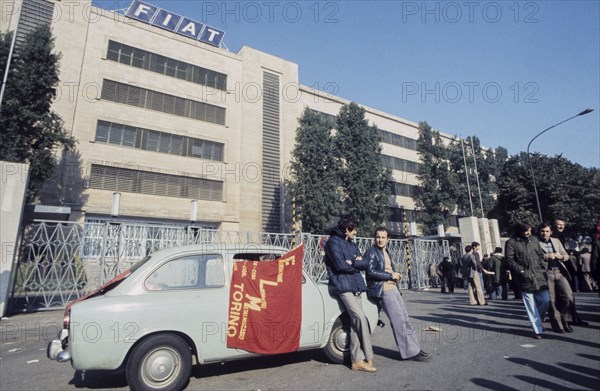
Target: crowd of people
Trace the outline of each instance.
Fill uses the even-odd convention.
[[[565,219],[556,218],[554,224],[544,223],[539,225],[533,234],[531,225],[521,222],[516,224],[513,229],[514,235],[506,242],[504,254],[502,247],[495,247],[493,255],[484,254],[483,259],[479,259],[479,243],[475,242],[465,247],[463,256],[455,264],[446,256],[437,267],[437,273],[441,281],[441,293],[453,293],[456,280],[462,281],[464,290],[468,290],[470,305],[487,305],[486,300],[508,299],[510,289],[514,294],[514,299],[523,300],[536,339],[541,339],[545,329],[542,322],[547,317],[554,332],[561,333],[573,332],[572,325],[585,325],[577,313],[573,292],[590,292],[598,290],[600,247],[600,226],[591,249],[584,247],[579,251],[571,245],[569,251],[565,247]]]
[[[553,225],[542,223],[534,236],[530,224],[522,222],[515,224],[512,237],[506,242],[504,252],[501,247],[496,247],[492,255],[486,254],[480,259],[480,243],[474,242],[464,248],[464,254],[456,263],[447,256],[437,265],[430,265],[428,272],[434,288],[439,277],[442,293],[453,293],[456,282],[461,281],[464,289],[468,291],[470,305],[488,305],[485,296],[490,300],[508,300],[509,290],[513,291],[515,299],[522,300],[536,339],[541,339],[545,331],[543,324],[547,314],[553,332],[561,333],[573,332],[572,325],[587,325],[578,315],[573,292],[580,290],[593,291],[598,289],[600,255],[600,221],[591,251],[586,247],[579,252],[565,249],[565,220],[556,218]],[[401,359],[428,362],[432,356],[421,349],[397,284],[402,276],[393,270],[391,260],[387,250],[390,234],[386,227],[378,227],[374,234],[375,244],[362,255],[353,240],[357,233],[357,224],[349,219],[342,219],[330,231],[330,236],[326,243],[324,260],[329,278],[329,289],[331,294],[338,297],[345,307],[350,319],[350,347],[351,369],[357,371],[376,372],[368,322],[362,306],[363,294],[388,316]]]

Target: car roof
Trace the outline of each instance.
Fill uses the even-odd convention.
[[[152,256],[169,256],[174,254],[195,252],[214,253],[219,253],[223,252],[232,253],[240,252],[247,253],[256,253],[269,252],[284,253],[290,250],[280,246],[264,244],[247,243],[243,244],[201,243],[200,244],[177,246],[159,250],[154,252]]]

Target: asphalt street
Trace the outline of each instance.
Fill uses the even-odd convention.
[[[460,289],[453,294],[442,295],[439,291],[403,291],[403,296],[423,349],[434,354],[429,363],[400,360],[389,325],[377,329],[373,336],[377,374],[354,372],[345,366],[328,364],[321,351],[303,352],[194,367],[188,389],[193,390],[434,390],[600,390],[600,299],[597,293],[576,293],[576,301],[580,316],[590,324],[585,327],[574,327],[574,333],[560,334],[548,331],[542,340],[534,340],[521,300],[493,301],[487,306],[469,306],[466,292]],[[76,371],[67,363],[57,363],[46,358],[47,341],[55,337],[61,324],[62,311],[49,311],[30,314],[13,315],[1,321],[0,370],[0,390],[70,390],[79,389],[102,390],[128,388],[123,372]]]

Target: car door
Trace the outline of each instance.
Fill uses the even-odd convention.
[[[238,355],[237,351],[226,348],[227,317],[229,293],[229,281],[228,261],[219,253],[197,253],[175,258],[161,265],[149,275],[144,284],[146,289],[151,293],[150,299],[156,312],[154,324],[157,329],[170,329],[186,334],[192,338],[197,349],[199,361],[216,361]]]
[[[303,270],[302,289],[302,326],[300,342],[301,349],[307,348],[313,346],[318,346],[323,338],[323,333],[326,328],[324,321],[324,309],[322,296],[314,281]]]

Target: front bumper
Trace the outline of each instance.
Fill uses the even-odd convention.
[[[62,329],[57,339],[54,339],[49,342],[47,349],[47,357],[51,360],[55,360],[59,362],[66,362],[71,360],[71,356],[68,347],[68,329]]]

